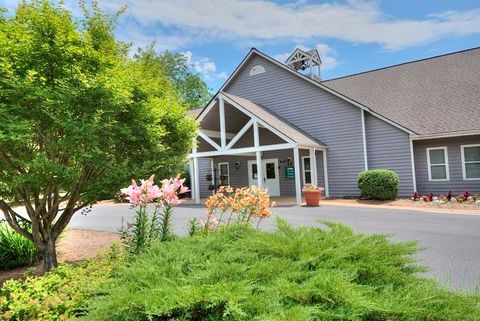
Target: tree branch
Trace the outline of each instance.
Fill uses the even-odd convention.
[[[0,159],[4,160],[11,168],[17,171],[21,174],[25,174],[25,170],[20,167],[16,166],[14,163],[6,153],[1,149],[0,150]]]
[[[0,199],[0,208],[3,212],[6,219],[6,220],[13,229],[20,234],[28,239],[34,242],[34,238],[32,234],[26,230],[20,225],[19,220],[26,222],[30,224],[31,224],[31,222],[18,214],[2,199]]]

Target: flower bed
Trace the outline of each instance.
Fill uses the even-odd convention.
[[[463,193],[458,195],[454,195],[451,190],[447,192],[449,193],[439,195],[437,196],[432,192],[425,195],[420,195],[419,193],[415,192],[412,194],[410,199],[415,202],[430,203],[441,205],[446,204],[453,204],[455,203],[469,205],[469,204],[474,205],[480,205],[480,194],[476,194],[472,195],[468,190]]]

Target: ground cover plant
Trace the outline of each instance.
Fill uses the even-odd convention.
[[[88,320],[332,320],[378,321],[415,320],[419,321],[480,320],[479,296],[450,292],[440,287],[432,280],[421,278],[416,274],[423,269],[415,266],[411,256],[416,250],[415,243],[391,243],[384,235],[359,235],[344,225],[328,223],[326,228],[303,227],[293,228],[279,220],[277,230],[272,232],[260,231],[243,222],[219,228],[213,232],[182,238],[169,242],[158,242],[124,266],[118,269],[101,296],[93,298],[89,313],[81,319]]]
[[[0,221],[0,272],[1,274],[1,269],[10,268],[33,264],[40,259],[40,252],[32,241],[26,238],[9,227],[7,223],[1,220]]]
[[[103,259],[94,259],[75,264],[61,264],[53,270],[40,277],[29,277],[25,280],[8,280],[0,289],[0,320],[31,321],[31,320],[46,321],[66,320],[72,317],[82,315],[86,313],[89,299],[100,290],[110,276],[112,269],[123,261],[124,256],[118,247],[108,252]]]

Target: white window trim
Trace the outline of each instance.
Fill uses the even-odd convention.
[[[428,175],[429,181],[449,181],[450,179],[449,172],[448,151],[447,147],[446,146],[442,146],[440,147],[432,147],[426,148],[427,159],[428,171]],[[431,164],[430,159],[430,151],[432,150],[443,150],[444,152],[445,163],[443,164]],[[432,166],[444,165],[446,169],[446,179],[432,179],[431,166],[434,165]]]
[[[462,170],[463,176],[463,180],[468,181],[472,180],[470,181],[480,180],[480,178],[467,178],[466,175],[466,167],[464,149],[466,147],[480,147],[480,144],[468,144],[466,145],[462,145],[460,146],[461,152]],[[469,163],[480,163],[476,161],[473,161],[475,162],[470,161]]]
[[[308,170],[311,174],[311,182],[308,184],[313,184],[313,179],[312,166],[310,156],[303,156],[301,157],[302,171],[302,176],[304,185],[307,184],[305,178],[305,172],[306,174],[305,165],[305,159],[308,158],[310,163],[310,170]]]
[[[218,168],[218,173],[219,177],[218,178],[220,183],[221,181],[220,177],[221,175],[221,165],[227,165],[227,182],[228,184],[226,185],[230,185],[230,175],[229,166],[229,162],[222,162],[217,164]]]

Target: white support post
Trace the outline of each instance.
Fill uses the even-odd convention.
[[[223,150],[226,146],[226,137],[225,118],[225,114],[224,101],[223,97],[219,97],[219,103],[220,129],[221,143],[221,147]]]
[[[296,201],[298,205],[301,205],[302,201],[301,183],[300,176],[300,162],[299,151],[298,147],[294,147],[294,161],[295,181],[296,197]]]
[[[257,121],[255,119],[253,123],[254,129],[254,147],[256,148],[260,147],[259,134],[259,126]]]
[[[317,185],[318,185],[318,176],[316,162],[316,157],[315,150],[314,148],[310,148],[309,151],[310,166],[311,172],[311,178],[312,184]]]
[[[195,202],[196,204],[200,204],[200,193],[199,178],[198,159],[197,157],[193,157],[194,176],[194,180]]]
[[[257,150],[256,152],[256,156],[257,176],[257,185],[259,188],[263,187],[263,166],[261,158],[261,151]],[[253,123],[254,129],[254,144],[255,148],[259,148],[260,147],[260,143],[258,122],[255,119]]]
[[[365,110],[361,109],[361,113],[362,131],[363,151],[364,157],[364,166],[365,170],[368,170],[368,165],[367,148],[366,137],[365,120],[364,111]]]
[[[414,151],[412,138],[410,135],[410,149],[411,163],[412,175],[413,191],[416,192],[417,192],[416,179],[416,173],[414,155]]]
[[[324,185],[325,191],[325,196],[328,198],[330,194],[329,193],[329,187],[328,172],[327,155],[327,151],[325,148],[322,152],[323,156],[323,165],[324,177],[324,181],[325,187]]]
[[[256,153],[257,175],[257,186],[260,188],[264,187],[263,186],[263,166],[261,157],[261,153],[262,152],[258,151]]]
[[[195,178],[194,171],[193,158],[190,158],[189,160],[190,184],[191,192],[190,190],[191,198],[193,201],[195,198]]]

